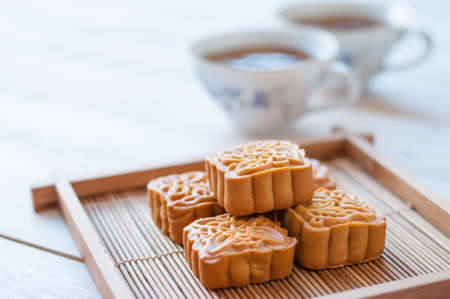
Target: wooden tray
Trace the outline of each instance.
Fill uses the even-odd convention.
[[[203,169],[203,161],[90,179],[69,181],[58,179],[55,184],[32,188],[34,208],[38,211],[57,202],[61,208],[70,230],[89,270],[101,294],[107,298],[151,297],[166,298],[180,297],[273,298],[305,298],[326,295],[333,297],[372,297],[385,296],[391,298],[401,295],[422,298],[433,296],[447,297],[450,292],[449,242],[450,228],[449,202],[432,193],[404,172],[393,166],[375,152],[370,144],[371,136],[366,134],[362,136],[340,134],[328,137],[298,140],[309,156],[326,161],[339,186],[369,201],[379,214],[385,214],[387,218],[386,248],[381,258],[375,261],[331,270],[308,271],[295,264],[292,275],[285,279],[243,287],[213,291],[203,288],[192,274],[184,258],[181,247],[160,233],[151,218],[145,192],[145,185],[151,179],[163,175]]]

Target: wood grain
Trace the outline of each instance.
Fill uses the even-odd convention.
[[[84,264],[83,263],[62,257],[0,238],[0,263],[1,267],[0,276],[0,298],[100,298],[99,294]]]
[[[130,290],[118,272],[116,272],[110,256],[105,250],[104,245],[101,241],[97,233],[84,211],[70,183],[64,180],[57,180],[55,185],[58,195],[58,201],[70,230],[80,251],[82,252],[83,258],[100,292],[104,298],[129,298],[133,296]]]

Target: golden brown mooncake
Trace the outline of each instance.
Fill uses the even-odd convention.
[[[206,170],[211,188],[216,195],[219,203],[230,215],[248,215],[256,213],[263,213],[274,210],[284,209],[310,201],[313,193],[313,178],[311,162],[305,156],[304,150],[300,149],[298,145],[288,141],[278,141],[270,140],[250,143],[212,154],[206,160]]]
[[[306,268],[313,269],[334,268],[356,263],[364,262],[378,258],[384,250],[386,222],[384,217],[377,217],[374,210],[361,201],[354,195],[348,194],[340,190],[329,190],[325,188],[320,188],[315,190],[312,202],[286,210],[283,222],[290,235],[298,239],[295,258],[298,263]]]
[[[331,189],[336,189],[336,184],[334,179],[330,176],[328,167],[320,163],[320,161],[315,159],[310,159],[312,165],[313,175],[314,189],[316,189],[320,187],[325,187],[328,189],[333,190]]]
[[[185,227],[183,238],[186,258],[195,275],[206,288],[221,288],[242,286],[251,283],[265,282],[271,280],[280,279],[289,275],[292,271],[295,248],[297,242],[295,238],[289,237],[286,229],[280,227],[279,222],[274,222],[260,215],[254,218],[234,216],[224,214],[213,217],[200,219]]]
[[[218,204],[215,196],[210,189],[207,181],[205,172],[201,171],[194,171],[185,173],[166,176],[155,179],[150,181],[147,186],[147,192],[153,220],[162,231],[163,233],[168,235],[174,241],[180,244],[183,244],[183,228],[194,220],[205,217],[209,217],[224,213],[223,208]]]

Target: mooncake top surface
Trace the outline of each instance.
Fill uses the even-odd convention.
[[[156,191],[162,194],[168,200],[168,205],[187,206],[192,206],[207,201],[216,201],[215,197],[209,186],[205,172],[201,171],[194,171],[181,174],[178,174],[160,177],[150,181],[147,186],[148,189]]]
[[[361,200],[355,195],[346,193],[341,190],[332,190],[322,187],[315,190],[314,195],[311,202],[306,204],[296,206],[295,210],[304,220],[306,222],[315,227],[326,227],[351,222],[373,222],[377,220],[375,210],[368,206],[365,202]]]
[[[245,217],[231,216],[228,214],[224,214],[213,217],[198,219],[185,228],[188,232],[188,239],[194,241],[193,248],[199,250],[199,257],[208,258],[215,258],[223,255],[244,253],[252,251],[261,251],[274,250],[294,246],[297,242],[295,238],[289,237],[286,229],[281,228],[279,224],[263,216],[253,217]]]
[[[289,141],[267,140],[265,141],[257,141],[238,146],[225,150],[216,152],[209,157],[208,161],[224,171],[229,176],[233,177],[249,175],[274,168],[293,166],[302,166],[310,163],[305,157],[305,152],[296,144]]]

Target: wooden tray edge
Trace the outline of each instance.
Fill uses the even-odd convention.
[[[356,289],[334,294],[323,296],[322,299],[371,298],[382,298],[386,299],[391,298],[445,298],[450,288],[450,271],[443,271],[441,272],[433,273],[404,279],[362,288]]]

